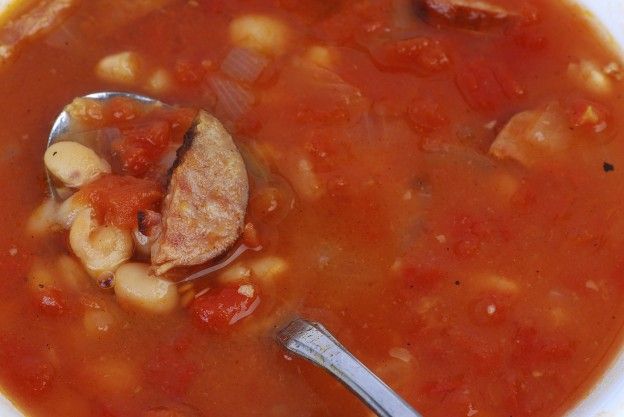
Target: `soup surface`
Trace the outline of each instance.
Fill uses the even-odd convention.
[[[116,1],[47,0],[28,3],[25,13],[0,29],[0,226],[0,384],[29,417],[99,417],[372,416],[356,398],[317,368],[285,353],[274,341],[275,330],[297,315],[322,322],[357,356],[426,417],[559,417],[587,391],[611,358],[624,318],[624,89],[621,62],[591,29],[580,11],[556,1],[379,0],[371,1],[281,0],[184,0]],[[131,91],[152,96],[176,107],[147,109],[119,98],[109,105],[87,100],[76,100],[68,110],[78,124],[62,139],[84,144],[67,154],[44,153],[51,120],[77,96],[104,90]],[[214,152],[201,151],[199,113],[214,123],[204,138],[218,144]],[[60,199],[50,199],[46,181],[46,165],[54,176]],[[169,226],[176,215],[210,230],[201,236],[189,224]],[[186,195],[193,208],[172,195],[188,176]],[[175,154],[184,139],[187,152]]]

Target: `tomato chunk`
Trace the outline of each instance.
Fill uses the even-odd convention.
[[[148,210],[157,210],[163,197],[163,191],[162,186],[154,181],[137,178],[130,176],[106,175],[89,184],[78,192],[79,198],[85,199],[95,210],[96,214],[100,220],[107,224],[112,224],[120,227],[131,228],[135,227],[137,223],[137,212]]]
[[[169,123],[162,121],[155,121],[149,124],[134,126],[123,129],[121,137],[112,143],[112,150],[113,154],[119,161],[123,172],[138,177],[145,175],[149,169],[153,166],[164,153],[171,138],[171,129]]]
[[[258,305],[260,300],[255,289],[252,294],[245,291],[241,291],[241,287],[225,287],[215,291],[211,291],[195,299],[191,306],[190,311],[193,319],[197,326],[209,331],[216,333],[222,333],[226,332],[236,323],[254,312]]]
[[[410,70],[425,73],[432,73],[439,72],[447,68],[450,64],[450,59],[446,51],[439,41],[424,37],[416,37],[410,39],[386,42],[370,48],[371,55],[378,65],[391,69],[404,70]]]
[[[483,60],[476,60],[469,63],[457,72],[456,79],[457,86],[469,106],[476,110],[486,111],[494,111],[501,107],[507,100],[521,97],[525,95],[525,91],[521,84],[516,80],[508,69],[501,65],[486,62]]]

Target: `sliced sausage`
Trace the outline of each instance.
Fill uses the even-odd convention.
[[[157,274],[161,274],[174,267],[195,265],[207,262],[226,251],[237,239],[242,232],[248,197],[248,178],[243,160],[230,135],[216,118],[204,111],[200,111],[191,128],[186,134],[183,145],[178,151],[177,159],[173,167],[167,193],[163,203],[161,233],[151,249],[151,261]]]
[[[424,20],[430,23],[478,31],[500,26],[508,22],[515,14],[501,7],[485,1],[479,0],[413,0],[414,9],[419,16]]]

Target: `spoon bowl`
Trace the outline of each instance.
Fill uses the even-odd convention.
[[[149,106],[155,106],[172,107],[153,98],[146,96],[133,93],[105,91],[103,92],[96,92],[82,96],[81,98],[93,100],[101,102],[105,102],[118,97],[133,100],[141,104]],[[61,140],[62,137],[70,131],[72,123],[70,115],[66,106],[56,118],[51,128],[46,146],[47,149],[53,144]],[[57,201],[63,200],[59,192],[58,188],[55,184],[50,174],[46,169],[46,174],[47,182],[50,194]]]

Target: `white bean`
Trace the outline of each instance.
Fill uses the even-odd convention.
[[[97,65],[96,70],[97,76],[104,81],[127,85],[131,85],[137,82],[139,75],[141,64],[141,59],[138,53],[126,51],[107,56],[101,59]]]
[[[118,268],[115,275],[115,293],[118,301],[124,306],[155,314],[161,314],[168,313],[174,310],[178,306],[179,296],[175,284],[167,280],[159,278],[150,274],[148,265],[140,263],[126,263]]]
[[[84,209],[78,213],[70,229],[69,240],[72,249],[93,277],[97,277],[104,272],[113,271],[122,263],[131,257],[133,246],[132,238],[129,231],[124,230],[112,225],[99,226],[92,216],[92,209]]]
[[[75,194],[63,201],[58,208],[56,215],[56,220],[58,224],[62,227],[69,230],[79,212],[89,207],[85,202],[79,200]]]
[[[288,268],[288,263],[282,258],[275,256],[268,256],[254,260],[250,263],[250,267],[255,277],[267,283],[271,283],[276,277],[284,273]]]
[[[96,154],[93,150],[79,143],[70,141],[56,142],[48,148],[45,153],[44,158],[45,165],[52,175],[60,180],[67,186],[78,188],[96,179],[104,173],[111,173],[110,165]]]
[[[248,48],[269,55],[278,55],[284,52],[288,43],[289,33],[289,29],[284,23],[277,19],[266,15],[255,15],[251,14],[238,17],[232,21],[229,28],[230,38],[233,44],[236,46]]]

